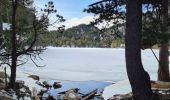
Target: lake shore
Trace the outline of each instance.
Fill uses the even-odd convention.
[[[38,77],[40,76],[34,75],[29,75],[25,73],[18,73],[18,74],[23,76],[21,78],[21,76],[16,79],[17,84],[22,84],[18,86],[23,86],[19,88],[19,92],[21,89],[22,93],[25,88],[23,87],[28,87],[31,92],[33,92],[36,88],[37,93],[40,94],[38,93],[45,92],[40,96],[43,98],[48,98],[50,96],[54,97],[57,100],[58,97],[58,100],[60,96],[60,99],[64,97],[63,96],[66,94],[60,94],[62,93],[73,89],[78,89],[78,91],[81,95],[82,96],[86,95],[92,92],[92,91],[97,90],[95,94],[101,97],[102,97],[102,95],[101,93],[103,92],[105,87],[110,85],[114,83],[109,82],[99,81],[78,81],[60,80],[45,80]],[[54,84],[57,85],[57,88],[54,86]],[[17,95],[13,98],[15,98],[19,95]],[[26,100],[30,100],[28,97]],[[59,88],[58,86],[59,84],[60,86]],[[97,99],[95,100],[99,100],[101,99]],[[25,92],[26,94],[26,91]]]
[[[32,77],[25,75],[27,77],[23,78],[17,78],[17,82],[22,82],[22,80],[25,84],[23,85],[28,86],[32,93],[34,88],[37,92],[37,96],[43,98],[54,98],[48,100],[56,100],[60,99],[62,100],[68,92],[69,91],[76,90],[75,96],[83,97],[85,95],[89,95],[92,93],[94,93],[92,97],[90,97],[95,99],[93,100],[132,100],[132,96],[133,96],[131,92],[131,88],[128,80],[121,81],[117,82],[114,84],[110,82],[92,81],[73,81],[55,80],[50,80],[46,81],[39,79],[39,77],[40,76],[32,75]],[[165,100],[169,99],[169,96],[170,92],[168,87],[170,87],[170,83],[168,82],[159,82],[151,81],[152,85],[153,93],[154,91],[153,99],[151,100]],[[2,93],[6,93],[2,90],[0,92],[0,99],[2,94]],[[30,98],[25,96],[25,100],[31,100]],[[18,95],[16,95],[12,98],[14,99],[18,97]],[[11,99],[2,99],[5,100],[13,100]],[[56,88],[54,85],[54,84],[56,85],[58,86]],[[39,93],[42,93],[43,91],[43,94],[39,95]],[[19,90],[23,91],[22,88]],[[38,77],[38,78],[35,78],[35,76]],[[59,85],[56,84],[61,84]],[[97,88],[97,92],[96,90]]]

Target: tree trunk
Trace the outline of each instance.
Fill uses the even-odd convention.
[[[3,22],[2,22],[2,17],[0,13],[0,32],[2,32],[3,29]],[[1,13],[1,12],[0,12]],[[1,33],[2,34],[2,33]]]
[[[13,63],[11,69],[11,74],[10,78],[9,87],[10,88],[15,90],[15,86],[16,74],[16,61],[12,60]]]
[[[3,28],[2,15],[2,8],[0,4],[0,48],[2,46],[3,42],[2,36]]]
[[[168,43],[161,43],[160,47],[159,56],[159,61],[158,76],[158,81],[170,81],[169,74],[169,58],[168,60],[169,56],[169,52]]]
[[[132,88],[133,95],[135,100],[149,100],[153,93],[152,92],[150,82],[150,78],[147,72],[144,70],[141,59],[141,39],[142,21],[142,7],[141,0],[127,0],[127,13],[126,26],[125,43],[125,47],[126,65],[128,77]]]
[[[162,40],[160,46],[159,57],[159,61],[158,76],[158,80],[161,81],[170,81],[169,74],[169,52],[168,43],[168,39],[164,39],[166,40]],[[167,34],[168,20],[168,0],[162,0],[161,14],[162,26],[162,34],[166,34],[165,35]]]
[[[13,8],[12,17],[12,35],[11,39],[12,49],[11,53],[12,55],[12,59],[11,64],[12,62],[11,69],[11,75],[10,79],[9,88],[15,89],[15,85],[16,75],[17,59],[17,57],[16,50],[17,52],[16,47],[16,18],[17,4],[17,0],[13,0],[12,3],[12,8],[13,6],[12,10]]]
[[[2,32],[3,28],[3,24],[2,17],[2,5],[0,5],[0,32]],[[2,34],[3,33],[1,33],[1,34]]]

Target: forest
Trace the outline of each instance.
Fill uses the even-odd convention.
[[[124,44],[124,37],[123,32],[125,31],[122,31],[118,34],[114,34],[113,29],[111,29],[115,26],[106,29],[102,29],[102,30],[92,25],[88,25],[82,24],[68,29],[66,29],[62,32],[56,31],[50,31],[44,34],[40,35],[40,42],[39,42],[41,46],[46,46],[63,47],[89,47],[95,48],[93,47],[103,48],[118,47],[122,44]]]

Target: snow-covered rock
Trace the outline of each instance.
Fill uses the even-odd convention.
[[[126,94],[130,92],[131,92],[131,88],[130,84],[128,80],[123,80],[125,81],[121,81],[106,87],[105,87],[102,95],[104,99],[105,100],[109,99],[110,98],[114,96],[112,95],[119,94]]]

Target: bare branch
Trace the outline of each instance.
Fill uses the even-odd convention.
[[[30,58],[31,60],[35,65],[37,67],[44,67],[46,65],[42,66],[38,65],[34,60],[30,54]]]

